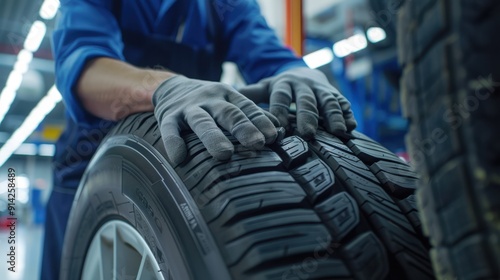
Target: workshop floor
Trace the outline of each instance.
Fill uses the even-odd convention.
[[[20,225],[16,230],[16,272],[12,272],[8,270],[7,256],[9,245],[8,243],[9,231],[4,229],[0,229],[0,279],[5,280],[35,280],[39,279],[39,272],[41,264],[41,257],[43,234],[43,226],[24,226]]]

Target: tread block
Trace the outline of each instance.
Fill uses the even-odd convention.
[[[414,17],[421,18],[425,11],[426,12],[435,1],[436,0],[422,0],[418,1],[412,1],[408,3],[412,6],[411,9]]]
[[[444,0],[439,0],[427,12],[421,22],[421,26],[420,27],[415,34],[417,38],[416,53],[417,57],[421,55],[433,42],[435,42],[437,37],[444,32],[445,32],[448,27],[447,24],[446,10],[447,8]],[[422,5],[427,4],[429,1],[413,1]],[[425,7],[421,7],[422,11]]]
[[[398,53],[398,59],[402,65],[407,64],[412,61],[415,56],[415,40],[413,35],[414,29],[412,22],[410,21],[412,13],[410,9],[410,5],[403,5],[398,14],[398,24],[399,28],[397,30]]]
[[[431,180],[428,188],[433,198],[434,208],[440,220],[440,227],[443,231],[443,244],[452,244],[469,233],[479,229],[479,222],[475,215],[474,206],[470,198],[467,194],[466,184],[467,180],[466,175],[465,160],[454,160],[443,167]],[[458,220],[456,217],[460,217]]]
[[[277,267],[259,271],[254,274],[246,276],[244,280],[278,280],[321,279],[352,279],[352,275],[342,260],[331,258],[327,258],[328,253],[316,252],[310,257],[306,257],[293,264],[282,265]]]
[[[378,144],[360,140],[355,139],[348,141],[347,145],[354,153],[358,157],[366,164],[371,164],[383,160],[395,162],[403,162],[398,157],[388,150],[384,148]]]
[[[225,243],[228,265],[232,266],[237,264],[252,267],[264,262],[272,261],[274,259],[279,259],[287,256],[300,255],[306,253],[313,253],[316,248],[319,244],[316,239],[325,240],[329,238],[328,232],[323,225],[319,224],[315,225],[307,224],[301,224],[297,223],[288,225],[284,224],[278,227],[270,227],[256,233],[244,235],[237,239]],[[245,254],[256,256],[242,259]]]
[[[334,186],[335,178],[333,173],[330,168],[326,166],[324,162],[318,159],[312,161],[291,171],[290,173],[294,178],[303,188],[310,197],[312,202],[316,201],[318,197]]]
[[[410,222],[413,226],[417,233],[422,234],[422,225],[418,213],[416,201],[416,195],[411,195],[406,198],[405,199],[396,201],[397,204],[406,216]]]
[[[498,268],[497,266],[497,271],[493,271],[494,267],[490,266],[490,258],[487,254],[489,245],[485,236],[477,234],[469,237],[458,244],[454,248],[450,250],[453,264],[455,265],[457,274],[464,279],[498,279]],[[492,278],[495,274],[497,277]]]
[[[403,163],[399,163],[380,161],[379,162],[372,164],[370,168],[381,182],[386,191],[387,191],[394,196],[400,198],[404,198],[412,194],[416,188],[418,179],[413,171],[410,170],[409,166]]]
[[[440,41],[439,43],[435,44],[426,52],[427,54],[423,56],[420,62],[415,66],[417,71],[418,78],[417,92],[421,93],[427,91],[435,82],[437,80],[441,78],[441,73],[443,73],[443,69],[447,69],[446,65],[451,65],[450,60],[450,55],[449,53],[452,46],[452,42],[444,41]]]
[[[325,161],[332,167],[337,175],[340,173],[337,172],[350,172],[352,176],[365,178],[374,182],[378,182],[377,178],[370,171],[362,161],[354,155],[352,153],[345,145],[336,143],[332,143],[326,144],[320,139],[317,140],[319,141],[313,142],[313,146],[324,154],[326,157]],[[340,166],[344,168],[340,171],[339,170]],[[380,192],[382,190],[379,188]]]
[[[463,146],[460,140],[459,132],[456,130],[463,124],[464,120],[460,113],[447,109],[447,106],[442,104],[433,113],[428,115],[426,121],[421,124],[425,131],[422,135],[424,137],[417,139],[413,139],[411,145],[415,146],[416,150],[425,157],[425,162],[429,170],[433,171],[437,170],[450,159],[454,156],[459,154],[463,150]],[[432,177],[433,172],[429,173]]]
[[[430,241],[433,246],[436,246],[443,243],[443,232],[440,223],[436,214],[435,213],[435,205],[434,198],[431,193],[432,193],[432,189],[428,185],[418,189],[416,193],[418,205],[420,211],[422,226],[423,233],[428,236],[431,236]]]
[[[254,215],[258,212],[287,208],[299,208],[306,198],[304,190],[298,186],[288,174],[279,172],[265,172],[258,176],[247,175],[234,178],[218,183],[209,191],[203,192],[198,188],[192,189],[191,194],[200,208],[203,208],[203,215],[208,223],[221,216],[223,212],[235,215],[240,215],[243,213],[253,213],[245,215]],[[231,219],[232,216],[226,219]]]
[[[251,157],[247,157],[243,155],[234,154],[231,162],[220,162],[215,159],[206,151],[199,154],[186,164],[183,169],[178,171],[178,172],[190,190],[198,184],[202,184],[208,186],[221,180],[225,180],[237,176],[259,171],[272,171],[279,170],[282,162],[280,157],[275,152],[263,150],[256,152],[255,156]],[[206,187],[201,188],[205,189]]]
[[[434,270],[438,276],[439,275],[440,279],[458,279],[454,273],[452,267],[451,260],[449,254],[450,252],[445,248],[441,247],[437,247],[430,250],[430,254],[432,261]]]
[[[351,134],[357,139],[363,140],[367,142],[371,142],[377,144],[377,142],[369,137],[357,131],[352,131]]]
[[[264,255],[268,255],[273,258],[279,258],[288,255],[300,254],[310,252],[312,253],[318,244],[317,239],[319,235],[322,240],[330,238],[327,230],[318,217],[313,211],[304,209],[294,209],[296,210],[278,211],[254,217],[247,218],[231,226],[231,230],[224,231],[226,234],[215,236],[219,243],[227,248],[228,265],[234,265],[253,247],[266,247],[270,249],[265,253],[262,249],[258,249]],[[208,226],[215,229],[221,227],[220,221],[216,221]],[[261,262],[269,257],[262,256]],[[293,243],[290,238],[294,239]]]
[[[359,210],[355,200],[347,192],[342,192],[337,194],[315,207],[315,209],[319,214],[320,218],[324,221],[325,225],[329,228],[332,235],[333,241],[339,241],[349,233],[360,221]]]
[[[343,252],[346,258],[347,263],[355,275],[356,279],[366,280],[385,279],[389,271],[387,255],[385,248],[377,237],[370,231],[359,236],[353,241],[348,244],[343,248]]]
[[[295,167],[306,162],[308,157],[309,157],[310,153],[307,142],[301,138],[297,136],[291,136],[282,140],[277,147],[276,151],[280,156],[286,169],[290,169]]]

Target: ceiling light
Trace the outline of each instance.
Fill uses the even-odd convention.
[[[39,13],[40,17],[46,20],[51,20],[55,16],[60,5],[60,2],[57,0],[45,0],[42,4]]]
[[[14,70],[21,73],[21,75],[25,74],[28,71],[29,67],[29,63],[26,63],[21,61],[17,61],[14,65]]]
[[[41,156],[54,156],[55,152],[55,145],[53,144],[40,144],[38,150],[38,155]]]
[[[35,144],[29,143],[23,143],[18,147],[14,153],[14,154],[19,155],[29,155],[33,156],[37,154],[37,147]]]
[[[1,123],[9,109],[16,96],[16,91],[9,88],[4,88],[1,93],[0,96],[0,123]]]
[[[62,98],[60,94],[57,90],[55,86],[52,86],[47,95],[40,100],[40,101],[30,113],[25,120],[21,125],[12,135],[5,143],[0,150],[0,166],[2,166],[12,154],[33,132],[43,120],[47,114],[51,112],[57,104]]]
[[[29,51],[32,52],[36,52],[38,49],[45,36],[46,30],[46,26],[43,22],[39,21],[35,21],[32,25],[24,43],[24,48]]]
[[[342,40],[338,42],[333,45],[333,51],[336,57],[344,57],[353,53],[357,52],[366,48],[367,46],[367,42],[366,38],[364,34],[359,33],[352,36],[346,39]]]
[[[333,59],[333,54],[331,49],[329,48],[324,48],[319,50],[312,53],[308,54],[303,57],[304,62],[306,63],[309,68],[314,69],[327,64],[331,62]]]
[[[8,77],[5,87],[14,91],[17,91],[19,88],[22,82],[23,77],[23,73],[21,71],[14,69],[10,74]]]
[[[17,183],[16,187],[20,189],[28,189],[30,184],[30,180],[25,176],[17,176],[16,181],[17,179]],[[34,145],[33,143],[32,145]]]
[[[371,27],[366,32],[368,40],[372,43],[376,43],[381,41],[385,39],[386,38],[386,34],[385,30],[379,27]]]
[[[21,63],[29,64],[32,60],[33,56],[32,52],[29,51],[25,49],[23,49],[18,53],[17,60],[19,62],[23,62]]]

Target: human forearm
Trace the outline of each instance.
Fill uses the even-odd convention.
[[[159,84],[165,80],[176,74],[170,72],[148,69],[140,69],[121,61],[109,58],[97,58],[88,62],[79,79],[77,84],[76,91],[78,97],[83,106],[87,111],[96,116],[108,120],[117,121],[131,114],[141,112],[153,111],[152,96]]]

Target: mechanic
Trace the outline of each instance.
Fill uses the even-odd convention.
[[[53,39],[57,86],[63,97],[68,113],[66,129],[57,142],[54,160],[54,187],[47,205],[46,226],[41,280],[58,280],[64,234],[72,202],[81,177],[92,156],[103,137],[116,122],[133,113],[154,111],[170,162],[175,166],[185,159],[187,150],[179,131],[190,128],[198,135],[210,154],[216,159],[229,160],[235,148],[220,129],[226,129],[244,146],[250,149],[259,149],[275,140],[277,136],[276,125],[287,126],[290,102],[297,104],[297,130],[303,137],[313,137],[318,126],[319,116],[323,118],[326,129],[332,133],[344,133],[355,128],[356,124],[348,101],[332,86],[321,72],[307,68],[303,61],[282,45],[265,21],[255,0],[156,0],[132,1],[110,0],[61,0],[60,13]],[[222,61],[236,62],[248,86],[238,91],[220,82]],[[270,114],[257,107],[254,102],[270,102]]]

